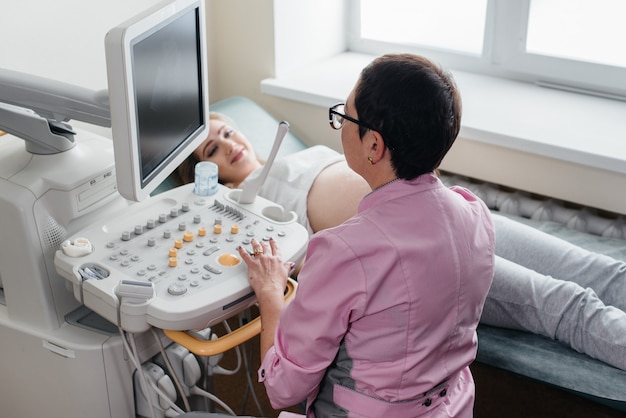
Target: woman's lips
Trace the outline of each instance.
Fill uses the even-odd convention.
[[[237,151],[231,161],[231,164],[235,163],[241,159],[243,157],[244,153],[245,150],[242,148]]]

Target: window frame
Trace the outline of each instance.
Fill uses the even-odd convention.
[[[525,51],[530,4],[530,0],[488,0],[487,4],[484,42],[482,56],[478,56],[422,46],[394,44],[360,38],[360,0],[349,0],[348,7],[350,7],[347,38],[349,51],[377,55],[400,50],[425,55],[448,68],[533,83],[538,85],[615,99],[626,100],[626,68],[599,64],[529,53]]]

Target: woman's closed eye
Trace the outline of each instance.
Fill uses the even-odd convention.
[[[203,159],[207,159],[213,156],[216,152],[218,147],[216,141],[214,140],[207,140],[202,149],[201,154],[201,158]]]
[[[206,158],[210,158],[214,156],[218,148],[218,146],[215,146],[208,148],[206,154]]]

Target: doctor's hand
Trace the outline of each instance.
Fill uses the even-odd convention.
[[[286,287],[287,279],[294,266],[292,262],[283,262],[281,256],[280,250],[276,241],[270,237],[269,244],[252,239],[251,243],[254,255],[250,255],[245,249],[240,246],[238,251],[243,261],[247,264],[250,284],[256,295],[260,305],[262,305],[267,302],[274,303],[280,298],[280,306],[284,303],[283,299],[284,291]]]

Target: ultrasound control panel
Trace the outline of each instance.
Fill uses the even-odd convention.
[[[219,322],[253,305],[257,301],[249,285],[247,269],[237,250],[238,245],[252,253],[251,240],[268,241],[271,237],[277,241],[284,261],[300,262],[304,256],[309,236],[305,228],[296,222],[296,216],[294,212],[285,213],[279,205],[259,197],[249,204],[238,204],[239,190],[232,190],[220,185],[217,193],[211,196],[194,195],[193,185],[189,184],[163,193],[129,207],[113,219],[106,219],[79,232],[62,244],[55,257],[55,266],[59,274],[71,282],[75,297],[86,306],[126,331],[143,332],[151,326],[173,330],[202,329]]]

